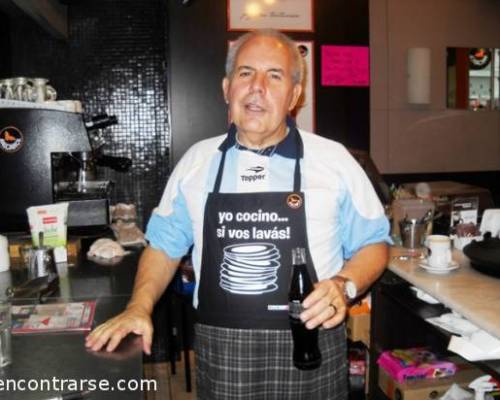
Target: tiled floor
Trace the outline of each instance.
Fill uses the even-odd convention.
[[[194,363],[194,354],[191,350],[190,355],[191,374],[192,390],[191,394],[186,391],[185,379],[184,364],[183,360],[177,363],[176,368],[176,375],[170,375],[171,389],[172,389],[171,400],[194,400],[196,397],[196,391]],[[169,367],[170,370],[170,364]]]
[[[193,389],[191,393],[186,392],[184,368],[184,364],[183,360],[176,363],[176,375],[171,375],[170,363],[152,363],[144,365],[144,374],[146,379],[156,379],[158,383],[158,389],[156,392],[144,393],[144,400],[194,400],[196,397],[195,393],[194,364],[194,356],[191,351],[191,370]]]

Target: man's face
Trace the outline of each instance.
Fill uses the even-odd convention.
[[[292,59],[287,48],[275,38],[269,37],[256,37],[251,39],[242,46],[237,55],[233,75],[228,79],[224,77],[223,84],[224,97],[229,104],[231,121],[234,122],[241,134],[268,138],[284,133],[286,128],[286,116],[295,106],[301,92],[301,85],[292,83]]]

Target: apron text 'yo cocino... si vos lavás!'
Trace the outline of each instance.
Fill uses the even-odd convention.
[[[300,159],[303,153],[302,140],[296,128],[291,126],[289,134],[295,136],[296,152],[293,188],[288,192],[220,193],[220,189],[227,149],[227,137],[221,148],[223,152],[213,190],[208,195],[204,215],[202,260],[198,296],[198,321],[204,324],[231,328],[252,329],[288,329],[288,293],[292,261],[291,256],[293,248],[303,247],[307,250],[308,270],[312,280],[316,283],[317,279],[308,247],[305,213],[305,199],[301,187]]]

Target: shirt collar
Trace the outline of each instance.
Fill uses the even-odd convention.
[[[295,139],[295,134],[298,134],[295,122],[290,116],[287,116],[286,122],[289,129],[287,136],[275,147],[271,146],[270,148],[261,150],[258,154],[269,156],[273,154],[278,154],[284,157],[295,159],[297,152],[297,143]],[[235,146],[240,150],[253,151],[237,143],[236,137],[237,129],[233,122],[228,129],[228,134],[226,138],[219,147],[219,150],[223,151],[225,145],[228,149]]]

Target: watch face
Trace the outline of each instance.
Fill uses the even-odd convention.
[[[486,67],[490,64],[492,56],[491,50],[487,48],[471,48],[469,52],[469,59],[470,69],[474,70],[478,70],[482,69]]]
[[[357,289],[353,281],[347,281],[345,284],[345,289],[346,295],[349,299],[353,300],[352,299],[356,298],[357,294]]]

